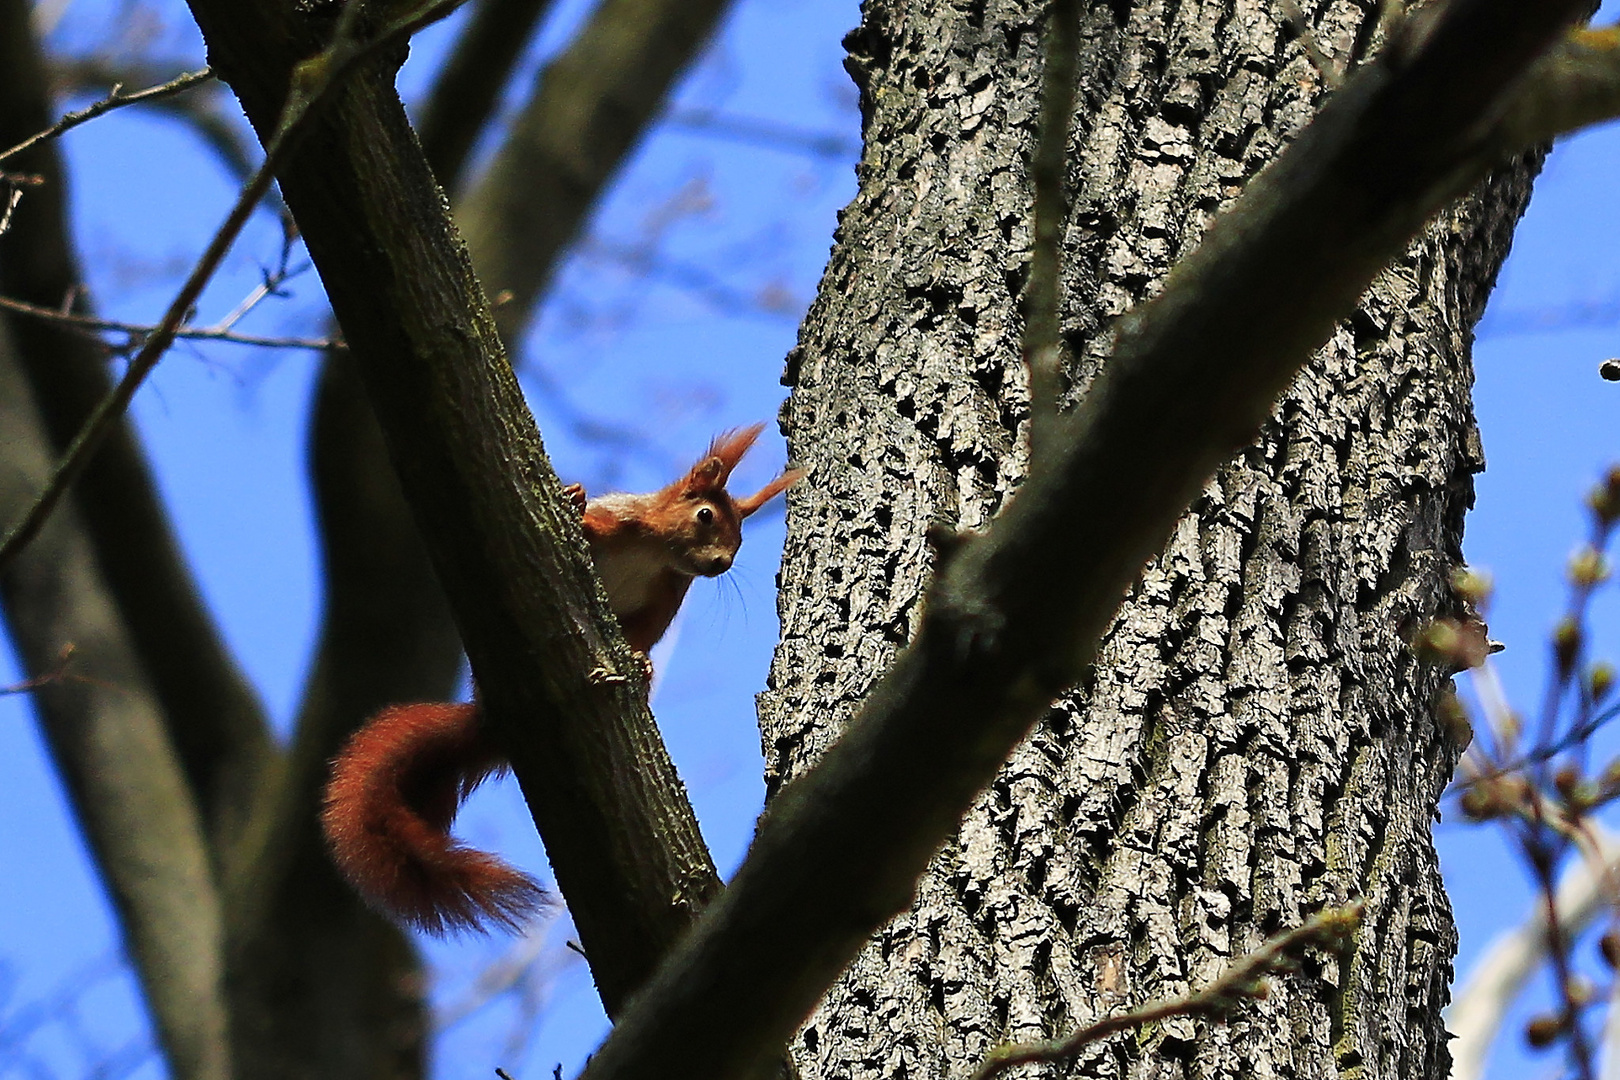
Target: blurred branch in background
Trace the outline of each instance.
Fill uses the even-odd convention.
[[[120,1080],[153,1060],[157,1050],[143,1032],[108,1046],[103,1024],[97,1022],[104,994],[118,983],[133,983],[134,975],[120,953],[92,959],[66,975],[46,994],[30,1001],[14,1002],[15,984],[7,970],[0,989],[0,1076],[22,1075],[38,1080],[83,1080],[88,1076],[101,1080]],[[75,1059],[73,1073],[64,1073],[59,1067],[58,1045],[70,1046]]]
[[[1453,1034],[1451,1080],[1484,1080],[1491,1046],[1502,1029],[1508,1011],[1548,958],[1549,947],[1547,910],[1544,898],[1539,898],[1520,925],[1495,937],[1460,982],[1460,988],[1445,1015],[1447,1027]],[[1589,822],[1586,829],[1598,859],[1584,858],[1569,865],[1560,878],[1556,896],[1558,922],[1567,934],[1578,935],[1615,902],[1613,876],[1620,867],[1620,837],[1600,825]]]
[[[1532,1019],[1523,1033],[1533,1048],[1565,1045],[1570,1073],[1587,1080],[1598,1076],[1598,1048],[1587,1015],[1614,997],[1620,960],[1620,883],[1612,876],[1620,846],[1595,818],[1596,812],[1620,798],[1620,758],[1595,769],[1590,763],[1592,737],[1620,711],[1608,704],[1617,681],[1614,665],[1589,657],[1589,614],[1594,594],[1611,578],[1608,551],[1620,512],[1620,467],[1612,468],[1588,496],[1589,535],[1568,561],[1568,604],[1553,633],[1544,697],[1532,725],[1513,706],[1487,657],[1495,649],[1478,614],[1488,603],[1491,587],[1484,575],[1462,570],[1452,580],[1463,614],[1434,622],[1418,636],[1417,649],[1456,671],[1472,669],[1473,709],[1451,692],[1441,703],[1442,711],[1467,747],[1453,784],[1459,809],[1467,820],[1500,824],[1539,894],[1533,912],[1520,927],[1497,940],[1474,969],[1447,1017],[1456,1032],[1454,1080],[1475,1080],[1482,1075],[1490,1045],[1530,975],[1545,964],[1552,978],[1555,1008]],[[1611,984],[1604,988],[1582,973],[1575,951],[1581,932],[1605,909],[1611,925],[1599,944]]]

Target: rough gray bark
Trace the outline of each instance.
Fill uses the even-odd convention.
[[[1259,442],[1219,474],[1135,591],[1104,646],[1091,683],[1054,711],[985,794],[919,886],[916,905],[877,937],[803,1031],[796,1050],[804,1076],[946,1075],[1002,1040],[1057,1034],[1112,1009],[1206,984],[1232,957],[1322,906],[1364,895],[1370,919],[1346,963],[1307,970],[1225,1028],[1176,1021],[1087,1059],[1086,1074],[1444,1075],[1440,1015],[1455,940],[1426,827],[1455,753],[1430,709],[1442,676],[1412,659],[1401,634],[1451,604],[1447,583],[1480,454],[1468,402],[1468,338],[1528,190],[1528,168],[1507,171],[1429,230],[1301,376]],[[867,122],[861,193],[842,218],[838,245],[788,372],[790,449],[817,479],[792,501],[782,580],[784,638],[760,709],[772,792],[818,757],[913,629],[930,566],[926,525],[981,526],[1022,478],[1027,398],[1017,348],[1030,200],[1025,168],[1035,129],[1039,5],[870,4],[850,46]],[[1313,113],[1322,81],[1270,11],[1212,3],[1095,7],[1085,15],[1066,252],[1066,337],[1076,354],[1076,398],[1108,353],[1107,322],[1150,293],[1210,217]],[[1319,42],[1334,57],[1366,48],[1363,9],[1334,3],[1313,13]]]

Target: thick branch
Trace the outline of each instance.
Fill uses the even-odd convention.
[[[1202,245],[1171,274],[1158,298],[1121,320],[1114,354],[1079,409],[1060,419],[1051,447],[986,536],[968,540],[939,573],[916,638],[871,695],[840,743],[774,802],[742,870],[619,1024],[585,1072],[592,1079],[757,1076],[875,929],[908,905],[917,876],[970,803],[1057,694],[1079,677],[1130,583],[1220,462],[1253,438],[1279,393],[1341,315],[1429,217],[1492,160],[1482,135],[1504,89],[1586,8],[1573,0],[1527,6],[1512,0],[1456,0],[1422,38],[1404,33],[1339,92],[1295,142],[1211,228]]]
[[[561,252],[576,236],[599,191],[641,136],[673,84],[712,32],[727,7],[727,0],[603,0],[566,51],[542,69],[533,92],[496,157],[458,209],[458,218],[489,295],[509,292],[513,298],[496,313],[502,339],[515,348]]]
[[[442,698],[451,691],[461,644],[389,462],[384,444],[356,373],[346,358],[332,358],[317,386],[310,450],[327,586],[321,635],[312,674],[301,705],[295,741],[287,763],[268,792],[232,895],[232,934],[245,943],[276,932],[274,914],[283,891],[303,893],[319,884],[285,876],[297,867],[314,874],[324,861],[298,849],[312,844],[314,856],[324,856],[324,844],[311,826],[330,758],[352,726],[387,703]],[[535,0],[494,0],[478,7],[434,85],[420,130],[423,150],[442,183],[460,174],[466,153],[496,104],[496,94],[546,5]]]
[[[388,78],[392,72],[380,62],[343,88],[279,176],[350,345],[479,678],[491,729],[511,753],[610,1013],[617,1010],[717,887],[717,877],[644,702],[637,661],[622,642],[601,632],[613,624],[588,559],[576,517],[560,492],[463,250]],[[315,29],[286,15],[221,0],[192,0],[217,70],[235,90],[262,137],[275,119],[294,59],[311,51]]]
[[[449,192],[457,191],[468,156],[495,109],[512,70],[550,6],[551,0],[482,0],[474,6],[470,19],[437,75],[417,127],[423,150],[441,185]]]
[[[71,678],[56,679],[35,692],[33,702],[54,761],[118,914],[169,1066],[179,1080],[224,1080],[230,1075],[218,895],[203,825],[134,646],[75,508],[70,503],[0,579],[0,593],[11,638],[29,671],[48,671],[66,646],[72,646]],[[15,343],[0,322],[0,429],[5,432],[6,457],[0,464],[0,516],[16,517],[48,473],[56,452],[21,371]]]
[[[255,951],[280,930],[275,918],[289,896],[329,890],[332,872],[315,818],[329,762],[353,727],[383,706],[402,701],[441,699],[452,693],[461,655],[460,640],[388,458],[386,447],[351,360],[345,355],[329,357],[316,384],[309,445],[310,476],[322,544],[323,583],[322,624],[311,674],[301,699],[293,745],[283,767],[263,790],[232,886],[229,913],[232,939],[242,950]],[[480,4],[434,88],[428,108],[430,131],[421,133],[424,150],[440,178],[456,175],[544,4],[531,0]],[[269,949],[268,964],[299,964],[320,959]],[[337,894],[338,907],[353,906],[353,898]]]
[[[1534,64],[1494,125],[1493,141],[1499,153],[1505,156],[1587,126],[1620,116],[1620,29],[1612,28],[1576,31]]]

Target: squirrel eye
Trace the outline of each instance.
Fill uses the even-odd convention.
[[[699,522],[706,525],[712,523],[714,519],[714,512],[712,508],[708,506],[703,506],[698,509],[696,516]]]

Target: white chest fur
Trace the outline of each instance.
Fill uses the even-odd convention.
[[[596,564],[604,582],[612,609],[621,616],[644,609],[651,603],[662,575],[670,566],[668,557],[657,542],[632,542],[598,549],[595,553]]]

